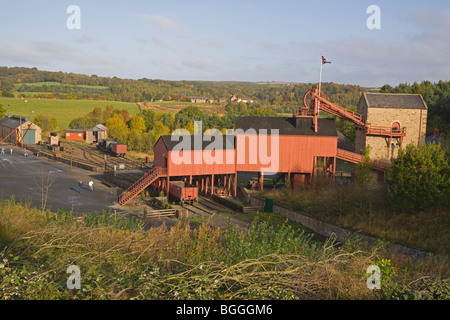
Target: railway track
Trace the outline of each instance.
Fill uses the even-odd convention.
[[[223,205],[217,203],[205,197],[200,196],[199,199],[199,203],[204,206],[219,213],[224,213],[233,212],[233,210]]]
[[[211,215],[219,213],[224,213],[233,212],[233,210],[229,208],[219,204],[215,203],[215,202],[204,197],[199,197],[199,202],[197,202],[192,205],[190,205],[184,204],[183,207],[192,212],[199,215]]]
[[[193,205],[190,205],[184,204],[183,207],[184,208],[193,213],[197,215],[204,216],[206,215],[204,214],[210,215],[214,213],[207,212]]]
[[[71,143],[67,143],[72,147],[72,153],[78,154],[81,153],[82,159],[88,162],[93,165],[100,167],[105,167],[105,154],[106,156],[106,162],[108,166],[114,166],[114,165],[118,167],[123,164],[127,169],[134,168],[144,168],[146,167],[144,163],[140,161],[133,160],[123,157],[119,158],[111,156],[97,150],[92,147],[70,142]]]

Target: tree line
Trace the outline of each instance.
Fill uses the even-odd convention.
[[[412,84],[403,83],[393,87],[389,85],[385,85],[381,88],[381,92],[386,93],[398,93],[417,94],[421,94],[428,107],[427,124],[427,136],[432,135],[435,128],[438,128],[441,136],[448,138],[450,133],[450,81],[439,81],[436,83],[432,83],[429,81],[423,81],[420,83],[415,82]]]
[[[226,134],[226,129],[234,129],[235,120],[235,116],[241,115],[254,116],[277,116],[276,111],[269,109],[263,109],[240,102],[227,105],[224,114],[215,114],[210,115],[202,111],[197,106],[189,106],[175,113],[171,112],[156,112],[150,109],[143,109],[138,115],[130,115],[127,110],[114,109],[112,105],[106,106],[103,110],[99,107],[95,107],[94,110],[81,117],[72,120],[69,125],[69,129],[78,129],[85,130],[94,126],[99,123],[104,124],[108,129],[108,136],[118,142],[127,144],[129,150],[134,150],[140,152],[149,152],[153,151],[153,146],[161,135],[168,135],[178,129],[186,129],[190,134],[199,133],[196,129],[195,122],[202,121],[202,133],[209,129],[216,129]]]
[[[29,92],[35,93],[34,97],[64,99],[84,99],[135,102],[148,102],[161,100],[186,102],[190,96],[201,96],[213,99],[227,99],[232,96],[253,98],[253,107],[263,109],[271,109],[278,113],[290,113],[293,109],[303,105],[303,95],[315,84],[309,83],[292,83],[212,81],[175,81],[143,78],[138,80],[60,72],[41,71],[36,68],[12,67],[0,67],[0,95],[6,97],[12,97]],[[428,116],[427,135],[431,135],[436,127],[440,130],[442,136],[448,136],[450,128],[450,81],[440,81],[434,84],[427,80],[420,83],[415,82],[412,84],[402,83],[394,87],[387,85],[382,86],[380,91],[384,93],[414,93],[421,94],[428,106]],[[330,101],[347,108],[355,110],[361,93],[367,89],[360,86],[331,83],[322,83],[322,90]],[[337,120],[338,130],[345,132],[352,140],[353,136],[353,130],[347,122]],[[32,85],[39,82],[49,82],[49,84]]]
[[[189,96],[201,96],[213,99],[227,99],[233,95],[252,98],[259,108],[271,108],[279,112],[289,112],[301,103],[305,92],[311,88],[313,84],[309,83],[302,84],[276,83],[235,82],[231,81],[175,81],[143,78],[135,80],[131,79],[122,79],[115,77],[100,77],[96,75],[91,76],[71,73],[43,71],[33,68],[13,67],[15,68],[0,67],[0,90],[3,96],[13,97],[32,92],[37,94],[33,96],[44,98],[105,100],[131,102],[147,102],[160,100],[171,101],[186,101]],[[363,88],[355,85],[340,85],[332,83],[323,83],[323,89],[334,102],[345,106],[350,105],[356,105],[359,95]],[[49,82],[47,84],[33,85],[33,83]]]

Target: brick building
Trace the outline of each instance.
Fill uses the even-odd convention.
[[[366,146],[371,146],[370,157],[373,159],[379,159],[388,160],[397,157],[398,149],[409,144],[417,145],[425,143],[427,116],[427,107],[425,102],[420,94],[395,94],[373,93],[363,93],[358,103],[357,112],[362,115],[366,119],[369,130],[356,130],[355,149],[356,153],[363,154]],[[389,134],[389,129],[391,129],[394,134]]]

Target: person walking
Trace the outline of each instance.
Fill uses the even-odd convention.
[[[93,181],[91,181],[93,180],[89,181],[89,187],[92,193],[93,189]]]
[[[79,184],[79,193],[81,193],[83,188],[83,183],[80,179]]]
[[[4,148],[2,146],[1,150],[1,154],[4,155]]]

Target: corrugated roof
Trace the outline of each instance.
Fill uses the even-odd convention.
[[[426,104],[420,94],[398,94],[376,93],[363,93],[362,97],[366,100],[368,107],[377,108],[390,108],[413,109],[427,109]]]
[[[270,134],[272,129],[279,129],[279,135],[297,135],[320,136],[337,136],[337,132],[334,119],[318,119],[318,132],[314,132],[311,118],[278,117],[258,117],[236,116],[235,127],[236,130],[240,129],[246,131],[252,128],[258,132],[263,129],[267,129],[267,134]]]
[[[5,117],[1,119],[0,120],[0,126],[9,128],[14,129],[20,126],[21,122],[22,124],[22,125],[27,122],[28,119],[26,117],[22,117],[14,115],[10,117]]]
[[[88,129],[87,131],[106,131],[108,130],[105,126],[101,124],[98,124],[93,127]]]
[[[86,132],[84,130],[70,129],[66,129],[65,132],[72,133],[82,133]]]
[[[217,150],[234,149],[234,135],[182,135],[163,135],[158,138],[163,141],[166,147],[169,151],[173,150],[178,144],[180,148],[187,140],[189,143],[191,148],[183,150],[204,150],[208,146],[213,147]],[[223,140],[220,143],[215,144],[217,136],[218,138]],[[196,142],[196,138],[199,139],[200,143]]]

